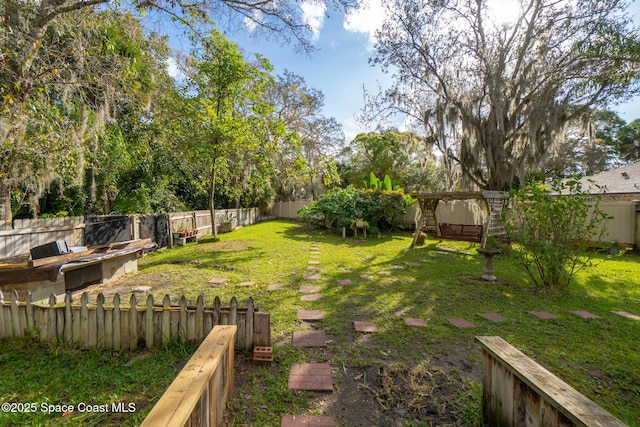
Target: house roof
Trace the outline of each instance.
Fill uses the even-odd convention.
[[[604,172],[591,176],[583,177],[580,181],[584,190],[588,190],[592,194],[631,194],[635,193],[640,195],[640,162],[636,162],[622,167]],[[602,187],[599,189],[592,184]]]

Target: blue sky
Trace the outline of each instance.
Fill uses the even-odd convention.
[[[368,91],[375,94],[380,86],[384,89],[392,84],[390,76],[383,74],[380,69],[372,66],[368,62],[373,52],[374,33],[384,18],[384,13],[378,0],[359,0],[361,7],[346,17],[338,11],[326,11],[322,2],[308,2],[301,12],[306,20],[314,29],[310,37],[317,50],[309,55],[296,53],[292,46],[280,45],[276,42],[261,41],[251,38],[249,32],[242,34],[226,34],[228,38],[239,45],[248,53],[260,53],[270,60],[275,69],[275,74],[280,74],[286,69],[304,77],[308,86],[322,91],[325,96],[324,116],[333,117],[343,126],[347,143],[360,132],[374,130],[376,125],[364,126],[356,120],[356,116],[364,106],[363,87]],[[628,122],[640,117],[640,96],[630,102],[613,108]],[[640,17],[640,6],[635,0],[630,7],[635,17]],[[505,0],[496,0],[504,10]],[[401,120],[394,124],[401,124]]]

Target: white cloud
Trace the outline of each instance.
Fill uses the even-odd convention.
[[[180,68],[176,59],[175,58],[170,56],[171,57],[167,58],[166,63],[167,71],[170,77],[171,77],[175,80],[180,80],[184,78],[185,76],[181,69]]]
[[[376,31],[380,29],[385,19],[385,11],[381,0],[358,0],[358,7],[349,11],[345,16],[343,24],[344,29],[351,32],[355,32],[364,33],[368,35],[370,45],[372,46],[376,41]]]
[[[317,41],[324,24],[326,9],[327,9],[326,5],[323,1],[311,0],[301,2],[300,6],[303,16],[303,22],[310,27],[313,33],[312,41]]]

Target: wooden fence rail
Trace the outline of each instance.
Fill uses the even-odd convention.
[[[140,427],[191,426],[205,426],[216,427],[222,424],[223,416],[227,401],[233,393],[234,381],[234,348],[232,344],[237,330],[237,326],[215,326],[183,369],[166,391],[142,423]]]
[[[222,307],[219,297],[214,297],[213,306],[205,306],[203,296],[199,296],[195,305],[189,305],[184,295],[175,306],[167,294],[160,304],[156,304],[152,295],[147,296],[145,305],[139,304],[135,293],[126,301],[121,301],[120,294],[115,294],[111,304],[107,304],[103,294],[99,294],[95,302],[89,303],[88,295],[83,293],[79,304],[73,302],[71,292],[66,293],[64,301],[58,303],[52,294],[48,301],[33,302],[29,292],[23,302],[19,301],[17,292],[13,290],[10,301],[5,301],[0,291],[0,337],[21,336],[32,331],[43,340],[57,339],[66,342],[75,343],[84,348],[93,347],[108,349],[133,349],[167,343],[172,340],[190,341],[199,344],[216,325],[236,325],[235,347],[245,350],[252,350],[254,346],[270,346],[270,315],[254,309],[253,299],[249,299],[246,307],[238,307],[238,301],[234,296],[228,307]]]
[[[626,425],[622,422],[499,337],[475,337],[482,347],[483,357],[483,411],[485,424],[492,426],[530,426],[563,427],[577,426],[588,427],[622,427]]]

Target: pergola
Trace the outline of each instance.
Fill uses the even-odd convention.
[[[442,237],[441,229],[436,214],[436,209],[440,201],[446,202],[452,200],[483,200],[488,213],[487,218],[483,226],[481,242],[483,248],[486,244],[487,237],[497,235],[504,235],[505,231],[501,220],[503,207],[508,197],[507,193],[496,191],[482,191],[480,192],[445,192],[423,193],[414,193],[410,196],[418,200],[419,208],[416,213],[415,223],[416,225],[416,230],[411,248],[415,247],[419,235],[421,231],[431,231],[435,232],[436,237]]]

